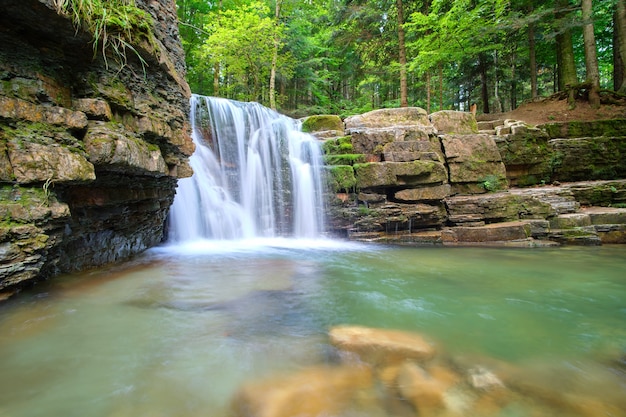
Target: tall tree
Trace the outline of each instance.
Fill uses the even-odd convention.
[[[585,61],[587,81],[591,84],[589,92],[589,100],[592,107],[596,108],[600,108],[600,81],[597,55],[593,21],[592,0],[582,0],[583,31],[584,41]]]
[[[397,30],[398,36],[399,61],[400,69],[400,107],[408,107],[407,80],[407,63],[405,41],[404,21],[403,10],[403,4],[402,0],[396,0],[397,16],[397,22],[398,26]]]
[[[530,22],[529,21],[527,34],[528,34],[529,59],[530,81],[531,95],[531,99],[536,99],[538,95],[537,70],[536,48],[535,47],[536,43],[535,26],[535,22]]]
[[[575,106],[575,98],[574,91],[571,87],[578,83],[576,70],[574,50],[572,38],[571,24],[569,20],[570,8],[567,0],[557,0],[557,6],[555,11],[556,17],[556,23],[560,28],[557,33],[556,38],[556,46],[558,73],[558,83],[559,91],[564,91],[569,88],[569,94],[568,101],[570,106]]]
[[[281,43],[279,36],[279,31],[277,30],[275,34],[272,59],[270,72],[269,91],[269,103],[271,109],[276,110],[275,87],[276,76],[278,56],[279,50]],[[281,0],[276,0],[274,17],[276,26],[279,27],[280,25]]]
[[[615,89],[621,93],[626,94],[626,70],[623,69],[626,64],[626,0],[617,0],[615,14],[615,35],[618,53],[622,66],[622,71],[620,79],[615,83]]]

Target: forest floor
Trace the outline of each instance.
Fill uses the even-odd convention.
[[[553,122],[572,121],[586,121],[621,118],[626,118],[626,106],[613,104],[609,105],[603,105],[598,109],[593,109],[586,100],[578,100],[574,109],[568,109],[567,100],[560,100],[553,98],[547,98],[536,101],[524,103],[513,111],[502,113],[481,114],[476,116],[477,120],[488,120],[509,119],[520,120],[532,125],[536,125]]]

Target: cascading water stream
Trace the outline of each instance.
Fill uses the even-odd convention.
[[[289,236],[299,238],[315,238],[320,236],[324,224],[321,169],[322,163],[320,147],[315,138],[300,131],[300,123],[256,103],[245,103],[219,98],[194,95],[191,100],[192,137],[197,149],[188,161],[195,172],[192,177],[179,180],[176,196],[170,212],[169,241],[176,243],[202,239],[245,239],[263,237]]]

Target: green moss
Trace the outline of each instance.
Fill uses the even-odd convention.
[[[15,185],[2,185],[0,188],[0,201],[4,204],[17,204],[22,206],[27,209],[36,206],[42,205],[48,200],[49,196],[43,188],[37,187],[22,187]]]
[[[353,165],[359,163],[365,162],[365,155],[361,154],[344,154],[340,155],[324,155],[324,161],[326,165]]]
[[[17,149],[23,149],[27,143],[34,143],[42,145],[47,145],[58,144],[68,149],[73,152],[84,152],[83,144],[71,134],[62,126],[55,126],[44,123],[40,123],[19,122],[10,126],[6,125],[0,126],[0,134],[6,141],[12,143]]]
[[[344,129],[343,123],[340,117],[335,115],[315,115],[306,118],[302,125],[302,131],[307,132],[314,132],[334,130],[337,131],[343,131]]]
[[[348,191],[352,189],[356,186],[356,178],[352,166],[346,165],[336,165],[327,167],[329,181],[329,185],[334,192]]]
[[[327,140],[322,143],[322,149],[323,153],[327,155],[331,155],[352,154],[354,150],[351,140],[351,136],[344,136],[339,138],[331,139]]]
[[[550,138],[568,138],[597,137],[604,136],[608,137],[615,136],[626,136],[626,119],[610,119],[606,120],[586,121],[574,121],[559,123],[551,123],[543,125],[543,129],[547,132]]]

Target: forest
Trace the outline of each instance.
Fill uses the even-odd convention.
[[[180,31],[186,54],[189,84],[195,93],[258,102],[295,117],[323,113],[348,115],[385,107],[418,106],[430,112],[445,109],[467,110],[475,103],[479,114],[513,110],[523,102],[558,94],[568,97],[572,103],[578,94],[597,106],[609,90],[613,99],[619,99],[626,90],[624,63],[626,59],[626,0],[277,0],[177,0]]]

